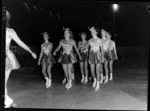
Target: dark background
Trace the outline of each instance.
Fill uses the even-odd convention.
[[[115,12],[115,33],[116,37],[112,36],[112,38],[116,43],[117,54],[119,59],[117,61],[133,61],[142,60],[147,61],[149,57],[149,45],[150,23],[150,12],[148,12],[147,8],[150,4],[149,2],[121,2],[99,1],[90,1],[56,0],[3,0],[3,4],[10,13],[11,15],[10,25],[17,33],[20,38],[24,42],[29,46],[30,46],[31,50],[37,54],[37,58],[35,61],[30,54],[19,46],[12,40],[10,48],[14,52],[21,66],[22,67],[26,67],[37,66],[37,62],[39,57],[41,44],[44,42],[41,33],[45,31],[48,31],[50,37],[50,41],[53,42],[54,47],[52,53],[56,48],[58,46],[59,42],[63,37],[63,27],[68,27],[72,30],[74,37],[75,41],[78,42],[81,40],[79,34],[84,30],[88,35],[88,39],[92,38],[91,37],[88,27],[94,26],[99,29],[103,28],[113,34],[113,22],[114,24],[112,4],[116,2],[119,6],[119,10]],[[60,51],[54,58],[57,61],[60,55]],[[100,32],[98,35],[101,38]]]
[[[115,14],[115,28],[116,36],[111,39],[116,41],[117,46],[148,46],[150,27],[150,12],[147,11],[147,7],[150,3],[146,2],[112,2],[106,1],[107,2],[101,1],[84,1],[62,0],[3,0],[3,4],[10,13],[11,17],[10,23],[11,27],[15,29],[20,38],[28,45],[33,46],[40,46],[43,40],[41,33],[44,31],[48,31],[50,35],[50,41],[54,43],[54,46],[57,46],[59,42],[63,37],[63,26],[68,27],[72,30],[74,35],[74,39],[78,42],[80,39],[79,32],[83,31],[87,32],[90,39],[90,34],[88,30],[87,26],[95,26],[99,29],[104,28],[113,34],[113,15],[112,4],[117,3],[119,6],[119,10]],[[60,15],[61,19],[56,15],[58,14]],[[50,10],[52,14],[52,17],[49,12]],[[11,43],[15,45],[14,41]],[[27,4],[28,8],[24,5]],[[36,6],[37,10],[33,7]]]

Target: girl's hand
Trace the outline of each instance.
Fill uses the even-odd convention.
[[[38,65],[40,65],[40,61],[38,61]]]
[[[79,56],[80,61],[82,59],[80,55]]]
[[[115,58],[118,60],[118,57]]]
[[[56,53],[56,52],[54,52],[53,54],[55,57]]]
[[[35,53],[32,53],[32,56],[35,60],[37,57]]]

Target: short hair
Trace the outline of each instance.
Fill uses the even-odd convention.
[[[98,29],[96,27],[92,27],[89,29],[90,31],[95,30],[98,34]]]
[[[70,34],[70,39],[73,39],[73,35],[72,31],[68,28],[64,28],[66,29],[63,31],[68,31]]]
[[[110,37],[113,35],[108,32],[105,33],[108,35],[110,35]]]

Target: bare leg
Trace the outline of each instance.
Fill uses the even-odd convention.
[[[83,66],[83,62],[80,62],[80,69],[82,77],[81,82],[82,84],[84,80],[84,71]]]
[[[112,59],[109,63],[110,75],[110,80],[113,80],[113,61]]]
[[[7,70],[9,71],[5,71],[5,106],[6,108],[10,106],[13,102],[13,101],[8,95],[7,86],[7,82],[9,78],[11,71],[12,70]]]
[[[100,64],[100,69],[99,67],[100,71],[100,84],[104,83],[103,82],[104,77],[103,76],[103,64],[104,63]]]
[[[72,74],[71,70],[72,68],[72,64],[68,64],[67,67],[68,74],[69,80],[69,84],[68,88],[71,88],[72,86],[72,82],[71,84],[72,78]]]
[[[66,80],[67,78],[67,83],[65,87],[67,88],[68,86],[68,80],[69,80],[67,68],[67,64],[62,64],[63,69],[65,74]]]
[[[107,83],[108,81],[108,61],[105,61],[104,65],[105,71],[106,76],[105,79],[104,83]]]
[[[84,83],[87,83],[88,81],[88,70],[87,65],[88,67],[87,61],[87,59],[84,63],[84,67],[85,73],[86,77],[85,75],[85,79]]]
[[[52,64],[51,64],[47,66],[49,67],[47,69],[48,75],[48,79],[49,77],[48,83],[48,87],[51,87],[51,79],[52,81],[51,70]]]
[[[97,63],[99,64],[96,64],[96,72],[97,78],[97,82],[95,90],[96,92],[100,87],[100,72],[99,74],[100,71],[99,70],[101,63]]]
[[[46,80],[46,84],[45,82],[46,88],[48,88],[48,77],[46,71],[46,65],[44,63],[42,66],[42,71],[43,75]]]
[[[93,85],[93,89],[94,87],[95,89],[96,83],[95,70],[95,64],[90,64],[91,69],[91,73],[94,80]]]
[[[66,81],[66,77],[64,75],[64,78],[62,82],[64,84]]]
[[[72,63],[71,73],[72,71],[72,81],[73,81],[75,77],[74,76],[74,67]]]

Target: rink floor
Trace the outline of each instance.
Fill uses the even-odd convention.
[[[32,68],[34,67],[23,67],[18,70],[12,71],[11,75],[8,81],[8,93],[17,105],[18,108],[37,108],[68,109],[98,109],[103,110],[101,109],[118,110],[147,110],[147,100],[148,78],[148,67],[146,62],[136,61],[137,62],[132,61],[126,62],[116,61],[114,64],[114,80],[106,84],[102,84],[99,91],[95,92],[92,87],[92,83],[90,82],[84,85],[80,83],[81,76],[80,73],[79,65],[77,62],[75,65],[75,81],[72,88],[68,91],[65,89],[65,85],[61,83],[63,79],[63,72],[60,64],[55,64],[52,68],[52,74],[53,78],[52,87],[48,90],[45,89],[45,81],[43,78],[40,67]]]

